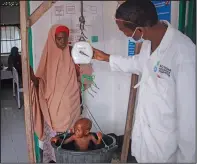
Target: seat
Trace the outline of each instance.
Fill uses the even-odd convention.
[[[17,101],[18,109],[22,108],[21,107],[20,93],[23,92],[23,88],[21,86],[19,82],[19,78],[17,70],[13,67],[12,69],[13,77],[13,96],[15,97],[16,96],[15,89],[15,85],[16,83],[17,95]]]

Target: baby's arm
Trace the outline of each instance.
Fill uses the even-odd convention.
[[[73,134],[72,136],[65,140],[64,143],[65,144],[69,143],[75,140],[75,136]]]
[[[53,137],[52,139],[51,137],[51,142],[57,143],[59,141],[61,143],[63,139],[62,139],[58,137]],[[70,137],[64,141],[64,144],[66,144],[73,141],[73,136]]]
[[[98,140],[92,135],[91,134],[91,139],[95,145],[101,144],[102,140],[102,133],[98,132],[97,134],[98,138]]]

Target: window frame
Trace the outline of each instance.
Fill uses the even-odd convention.
[[[2,24],[0,25],[1,29],[3,27],[17,27],[21,33],[20,29],[20,24]],[[19,35],[19,39],[17,39],[9,40],[11,39],[1,40],[1,45],[2,43],[3,42],[9,41],[13,41],[20,40],[21,42],[21,34]],[[9,56],[10,54],[11,49],[9,52],[5,53],[6,52],[1,52],[1,56]],[[0,33],[0,38],[1,36],[1,34],[2,30]],[[21,51],[19,51],[19,54],[21,54]],[[19,49],[21,49],[20,47]]]

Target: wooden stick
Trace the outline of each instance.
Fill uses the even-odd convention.
[[[33,118],[31,100],[31,96],[30,89],[31,91],[30,84],[30,72],[28,50],[28,43],[27,24],[27,1],[20,1],[20,21],[21,31],[22,49],[22,53],[21,58],[22,62],[23,86],[24,104],[25,123],[26,131],[26,137],[27,141],[28,151],[29,162],[32,163],[36,163],[35,153],[34,144],[34,137],[33,122]]]
[[[30,27],[38,21],[42,16],[46,12],[51,8],[56,1],[44,1],[31,15],[28,20],[27,28],[28,27]]]
[[[127,162],[129,147],[131,135],[132,129],[133,117],[135,106],[136,97],[137,89],[133,88],[138,82],[138,75],[132,74],[131,81],[130,91],[128,107],[126,122],[124,136],[123,144],[122,148],[121,157],[121,161],[122,163],[126,163]],[[141,47],[138,43],[136,46],[135,53],[139,53]]]

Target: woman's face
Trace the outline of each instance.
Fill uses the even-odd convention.
[[[63,50],[67,45],[68,43],[68,37],[66,32],[60,32],[55,35],[55,39],[57,47]]]

